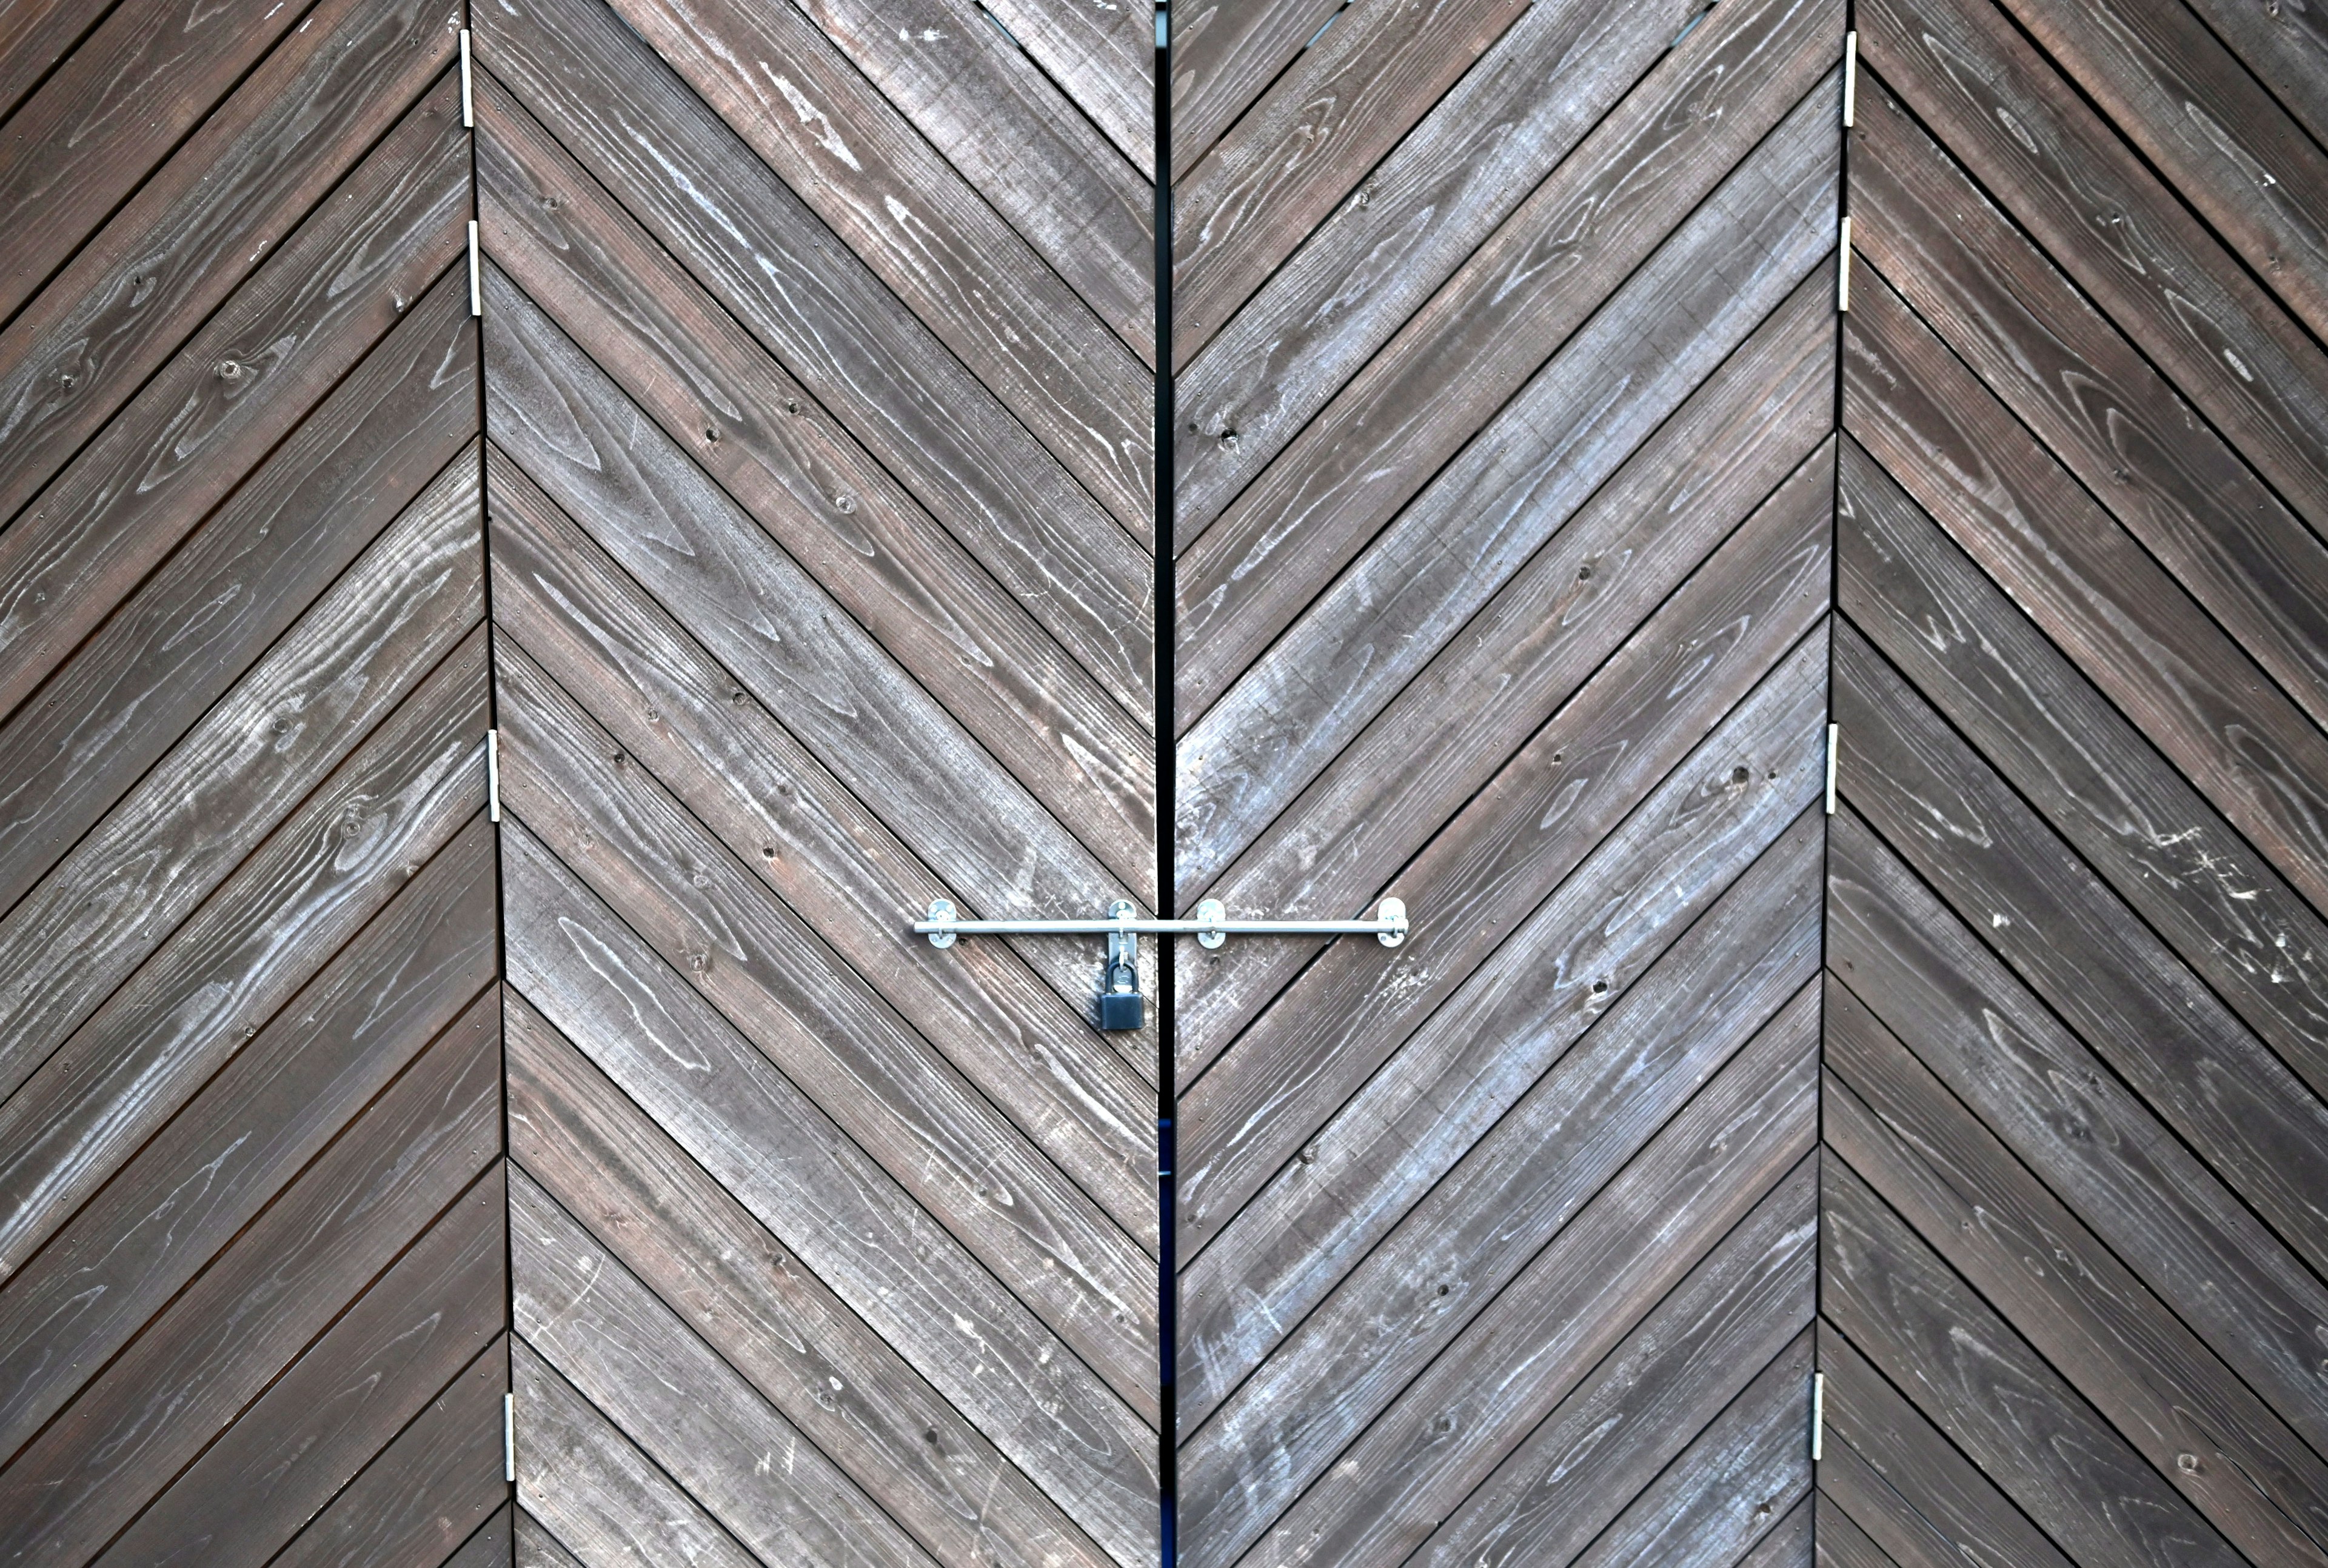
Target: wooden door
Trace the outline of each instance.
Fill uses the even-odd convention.
[[[1240,942],[1178,967],[1178,1546],[1190,1565],[1807,1562],[1823,774],[1835,447],[1835,265],[1843,6],[1830,0],[1726,0],[1722,5],[1432,0],[1418,5],[1208,7],[1177,21],[1173,55],[1176,905],[1217,896],[1235,913],[1348,916],[1393,894],[1416,922],[1405,944]]]
[[[2328,1563],[2328,61],[2315,13],[2217,3],[2122,7],[2079,0],[1860,0],[1862,68],[1850,156],[1854,277],[1845,342],[1835,704],[1843,740],[1829,857],[1821,1355],[1830,1390],[1820,1537],[1855,1562],[2003,1561],[2028,1563]]]
[[[471,158],[455,72],[458,9],[429,0],[325,0],[310,7],[61,1],[0,15],[0,1559],[50,1563],[505,1563],[500,1426],[508,1357],[493,854],[484,757],[489,701],[476,334],[465,274]]]
[[[485,466],[501,757],[520,1559],[531,1562],[1148,1564],[1159,1544],[1156,1033],[1099,1035],[1086,1022],[1096,968],[1080,944],[972,942],[939,953],[907,927],[937,895],[983,916],[1056,915],[1155,900],[1150,49],[1145,15],[1101,25],[1075,5],[904,5],[495,0],[477,10],[477,181],[483,256]]]

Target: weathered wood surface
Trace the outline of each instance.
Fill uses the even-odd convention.
[[[450,75],[459,8],[411,0],[325,0],[314,7],[70,3],[18,7],[0,27],[0,1555],[61,1563],[445,1563],[506,1503],[498,1442],[507,1325],[495,869],[482,756],[488,717],[478,341],[459,269],[472,157]]]
[[[1009,1563],[1103,1563],[1108,1559],[1049,1502],[1037,1481],[1063,1479],[1044,1469],[1034,1427],[974,1426],[763,1225],[520,998],[508,998],[512,1156],[609,1250],[612,1259],[653,1290],[812,1442],[847,1469],[883,1477],[883,1503],[942,1562],[981,1551]],[[1003,1454],[1004,1447],[1029,1454],[1034,1465],[1025,1472]]]
[[[1834,682],[1841,807],[1828,831],[1820,1366],[1828,1374],[1819,1554],[1850,1564],[2328,1563],[2328,1411],[2318,1347],[2327,1342],[2328,962],[2327,625],[2327,357],[2322,351],[2320,82],[2316,9],[2032,0],[1867,0],[1850,182],[1855,256],[1844,343]]]
[[[1176,906],[1219,896],[1235,915],[1347,915],[1399,896],[1416,925],[1397,952],[1358,941],[1242,942],[1176,954],[1178,1543],[1190,1564],[1807,1562],[1810,1469],[1799,1441],[1807,1385],[1819,877],[1836,359],[1831,292],[1842,9],[1821,0],[1751,0],[1703,19],[1681,6],[1359,5],[1339,11],[1283,4],[1176,15],[1175,132],[1196,162],[1176,164]]]
[[[972,940],[940,953],[907,927],[939,896],[978,915],[1052,915],[1159,899],[1152,536],[1152,85],[1147,12],[1075,4],[737,5],[723,0],[524,0],[476,14],[487,478],[502,786],[503,910],[521,1161],[513,1243],[522,1528],[543,1560],[1047,1564],[1145,1563],[1160,1540],[1154,1100],[1159,1032],[1093,1033],[1094,944]]]
[[[441,85],[422,100],[348,180],[336,199],[309,219],[54,479],[46,483],[41,437],[19,430],[0,466],[0,510],[34,499],[0,537],[0,705],[12,707],[63,660],[93,625],[193,526],[420,297],[458,250],[467,149],[445,130],[455,110],[455,89]],[[88,433],[77,425],[54,437],[61,450]]]
[[[212,312],[229,301],[277,243],[291,234],[374,142],[405,117],[455,52],[456,15],[435,0],[324,0],[265,60],[0,333],[0,418],[10,509],[96,431]],[[447,93],[419,108],[436,136],[460,136],[455,97]],[[437,251],[425,278],[452,258]]]
[[[1519,0],[1429,0],[1403,4],[1360,0],[1330,18],[1328,25],[1202,157],[1174,164],[1173,355],[1176,366],[1200,351],[1210,335],[1380,159],[1526,8]]]

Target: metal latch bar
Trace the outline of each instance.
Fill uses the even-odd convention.
[[[1129,914],[1094,918],[994,920],[960,919],[950,899],[934,899],[923,919],[913,924],[914,932],[928,935],[933,947],[950,947],[960,935],[1015,934],[1194,934],[1206,949],[1218,949],[1229,935],[1319,935],[1373,934],[1385,948],[1400,946],[1410,929],[1404,903],[1394,897],[1382,900],[1373,919],[1317,920],[1231,920],[1220,900],[1201,900],[1195,919],[1135,918]]]

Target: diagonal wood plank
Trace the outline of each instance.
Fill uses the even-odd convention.
[[[2185,5],[2128,5],[2115,0],[2004,0],[2040,47],[2099,103],[2121,132],[2240,254],[2255,274],[2318,334],[2328,332],[2328,151],[2313,142]]]
[[[2267,679],[2247,652],[2207,619],[2187,593],[2023,430],[1882,280],[1862,268],[1845,346],[1845,427],[2027,612],[2316,906],[2328,902],[2328,739]]]
[[[1985,188],[2315,528],[2328,528],[2328,458],[2313,434],[2328,425],[2328,355],[2284,312],[2016,33],[1987,0],[1871,0],[1857,14],[1865,61],[1954,155],[1977,168]]]
[[[1233,909],[1319,914],[1350,906],[1378,891],[1367,865],[1404,863],[1509,762],[1524,759],[1535,777],[1554,752],[1571,812],[1595,813],[1593,791],[1606,783],[1619,799],[1652,776],[1646,759],[1599,774],[1581,765],[1597,748],[1548,744],[1538,732],[1613,655],[1615,671],[1662,663],[1638,630],[1654,609],[1673,648],[1714,646],[1717,582],[1759,581],[1762,591],[1737,603],[1752,632],[1691,678],[1616,676],[1633,696],[1609,708],[1606,697],[1571,709],[1559,738],[1575,742],[1594,726],[1586,714],[1620,712],[1640,736],[1661,733],[1657,713],[1691,713],[1671,735],[1702,734],[1719,711],[1694,706],[1728,669],[1746,681],[1778,656],[1818,608],[1784,595],[1787,579],[1745,563],[1769,530],[1796,526],[1806,540],[1822,530],[1832,504],[1815,442],[1829,423],[1834,367],[1833,334],[1812,296],[1799,296],[1766,325],[1519,571],[1406,689],[1299,794],[1215,887]],[[1229,964],[1186,965],[1177,980],[1184,1063],[1199,1069],[1309,956],[1306,944],[1287,942]],[[1715,573],[1682,591],[1692,610],[1659,606],[1722,537],[1757,517]],[[1793,587],[1814,584],[1828,568],[1806,559]],[[1638,755],[1678,757],[1662,741]],[[1262,778],[1250,788],[1276,794],[1277,780]],[[1538,831],[1554,825],[1544,796]],[[1443,850],[1406,876],[1440,863]]]
[[[0,439],[12,502],[52,474],[248,277],[273,248],[357,163],[359,154],[399,120],[455,54],[457,16],[436,0],[323,0],[294,32],[0,334]],[[457,134],[449,94],[423,105],[420,115],[441,136]]]
[[[1844,609],[1854,624],[2109,883],[2319,1092],[2328,1090],[2328,927],[2285,882],[1854,442],[1842,455],[1838,578]]]
[[[0,321],[13,315],[146,175],[302,15],[304,8],[286,5],[254,18],[174,0],[129,0],[115,7],[25,105],[0,127]]]
[[[2328,1291],[2037,1002],[1848,811],[1835,816],[1829,838],[1828,961],[1841,980],[2155,1291],[2189,1322],[2316,1451],[2328,1438],[2328,1420],[2316,1399],[2316,1345],[2328,1328]]]
[[[473,530],[476,514],[475,338],[451,278],[438,287],[159,571],[117,607],[106,624],[0,730],[0,903],[13,904],[46,873],[391,524],[423,534],[447,527]],[[328,529],[304,525],[319,515],[334,520]]]
[[[0,512],[40,492],[0,540],[0,709],[13,709],[246,474],[425,293],[458,249],[468,149],[443,130],[455,108],[450,84],[427,96],[348,179],[339,195],[305,222],[44,489],[47,474],[93,428],[94,408],[42,434],[19,428],[0,467]]]
[[[1176,164],[1173,209],[1173,356],[1176,366],[1189,360],[1375,164],[1526,8],[1514,0],[1353,0],[1202,157],[1185,168]]]
[[[913,1017],[953,1015],[965,1036],[1055,1045],[1041,1059],[1045,1077],[1071,1085],[1065,1093],[1113,1105],[1141,1093],[1121,1085],[1120,1066],[1085,1060],[1073,1042],[1095,976],[1089,957],[1052,944],[1022,944],[1017,956],[997,943],[957,948],[952,962],[930,965],[896,919],[951,889],[998,886],[1007,861],[932,811],[902,824],[930,830],[918,857],[819,763],[769,712],[494,449],[486,465],[494,515],[495,622],[568,691],[584,693],[594,715],[740,858],[762,869],[776,890]],[[1039,861],[1028,869],[1028,907],[1068,907],[1084,890],[1071,880],[1051,881]],[[1152,1086],[1157,1075],[1152,1032],[1128,1035],[1122,1062]]]
[[[1876,89],[1860,99],[1854,174],[1855,244],[1946,343],[2318,723],[2328,723],[2328,611],[2304,586],[2328,580],[2328,549],[2040,253],[1973,187],[1960,167],[1910,123],[1892,95]]]
[[[999,28],[947,0],[805,0],[801,8],[1151,370],[1156,364],[1154,195],[1148,165],[1128,162]]]
[[[1527,11],[1365,182],[1365,203],[1348,202],[1316,230],[1175,380],[1174,398],[1185,438],[1175,442],[1175,550],[1185,552],[1252,477],[1443,282],[1648,70],[1688,20],[1687,1],[1600,8],[1578,0],[1544,0]],[[1709,42],[1702,38],[1678,58],[1693,62]],[[1266,9],[1253,6],[1233,15],[1259,17]],[[1542,82],[1557,80],[1563,90],[1545,93]]]
[[[264,1561],[318,1514],[351,1515],[361,1503],[343,1504],[343,1488],[405,1430],[502,1334],[507,1300],[505,1199],[492,1177],[439,1219],[98,1560],[111,1568],[199,1553],[215,1561]],[[322,1526],[325,1535],[341,1535],[346,1527],[335,1517]],[[441,1510],[447,1498],[427,1498]],[[299,1555],[315,1561],[312,1545]]]
[[[1116,518],[1144,538],[1153,506],[1152,375],[794,5],[747,5],[734,0],[615,0],[615,9],[967,368]]]
[[[1011,1566],[1109,1561],[1040,1489],[1067,1479],[1055,1467],[1013,1465],[988,1436],[921,1378],[813,1273],[515,994],[508,996],[512,1151],[524,1169],[699,1333],[720,1337],[723,1356],[841,1467],[876,1490],[884,1505],[943,1561],[976,1554]]]
[[[1103,131],[1145,177],[1155,179],[1154,64],[1150,15],[1129,4],[1097,5],[1072,0],[996,0],[986,8],[1009,34]]]
[[[1637,256],[1656,251],[1572,337],[1600,296],[1578,273],[1490,312],[1497,332],[1473,338],[1474,313],[1459,308],[1487,278],[1450,284],[1443,314],[1424,313],[1400,334],[1403,345],[1352,384],[1180,563],[1177,699],[1187,713],[1178,858],[1183,887],[1198,889],[1226,856],[1208,831],[1215,776],[1241,777],[1236,760],[1197,772],[1260,710],[1319,707],[1319,693],[1392,690],[1776,307],[1832,246],[1836,165],[1821,95],[1814,91],[1670,238],[1636,234]],[[1370,709],[1337,701],[1328,713],[1352,728]],[[1404,655],[1355,662],[1358,648],[1397,647]],[[1265,648],[1272,654],[1260,677],[1242,673]],[[1567,340],[1547,363],[1540,352],[1546,338]],[[1452,575],[1459,589],[1432,591]]]
[[[1019,769],[1007,774],[911,674],[841,611],[810,568],[781,548],[670,440],[495,268],[484,294],[498,329],[487,343],[487,414],[497,445],[650,593],[705,621],[712,652],[785,716],[823,764],[893,822],[932,812],[978,818],[978,831],[1008,846],[1014,863],[1036,845],[1041,859],[1084,871],[1085,906],[1101,909],[1122,886],[1142,891],[1153,885],[1153,815],[1112,760],[1056,750],[1017,722],[993,732],[1019,754]]]
[[[1825,1138],[1875,1190],[1989,1300],[2178,1488],[2251,1558],[2303,1561],[2328,1537],[2328,1468],[1932,1076],[1855,997],[1829,979],[1826,998]],[[2023,1260],[2048,1255],[2060,1266],[2037,1272]]]
[[[2069,1391],[2011,1328],[1989,1310],[1838,1160],[1822,1169],[1821,1310],[1895,1381],[1913,1387],[1918,1404],[2066,1549],[2086,1561],[2148,1564],[2214,1563],[2232,1568],[2243,1559],[2187,1502]]]
[[[1099,1305],[1064,1316],[1060,1327],[1082,1352],[1107,1352],[1090,1368],[845,1139],[774,1068],[660,964],[519,827],[504,822],[504,895],[522,916],[508,933],[510,979],[535,1008],[576,1044],[940,1389],[1028,1468],[1068,1463],[1078,1482],[1062,1501],[1121,1560],[1131,1561],[1156,1531],[1153,1439],[1141,1415],[1153,1410],[1140,1317],[1148,1302],[1124,1303],[1122,1322],[1106,1320]]]
[[[509,1223],[516,1332],[762,1561],[836,1562],[856,1560],[871,1564],[932,1564],[933,1560],[831,1460],[763,1398],[617,1261],[608,1255],[551,1199],[521,1172],[512,1176]],[[779,1486],[764,1479],[781,1470]]]
[[[2328,1261],[2328,1109],[2157,940],[1847,626],[1837,634],[1833,680],[1835,717],[1851,736],[1850,801],[1867,822],[2045,1001],[2316,1272]]]
[[[1815,1166],[1800,1164],[1541,1422],[1410,1559],[1422,1568],[1484,1563],[1491,1567],[1572,1562],[1721,1411],[1807,1328],[1813,1313],[1816,1228]]]

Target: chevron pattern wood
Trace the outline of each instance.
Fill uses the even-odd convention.
[[[375,0],[256,12],[127,0],[14,11],[0,85],[0,1556],[48,1563],[506,1563],[506,1489],[494,1470],[508,1357],[494,870],[483,763],[488,702],[476,331],[464,274],[470,153],[453,70],[458,17],[438,5]]]
[[[586,1568],[648,1563],[1271,1568],[1413,1564],[2328,1566],[2328,37],[2305,5],[2164,0],[1191,0],[1169,19],[1084,0],[20,0],[0,11],[0,1557],[65,1563]],[[1159,910],[1338,918],[1403,899],[1407,939],[1147,943],[1148,1028],[1095,1029],[1095,942],[913,935],[934,897],[979,916]]]
[[[1835,459],[1835,277],[1843,6],[1810,0],[1685,6],[1360,3],[1322,20],[1282,7],[1240,19],[1233,50],[1199,32],[1174,74],[1175,202],[1177,903],[1220,897],[1234,913],[1344,917],[1395,895],[1419,917],[1406,944],[1237,944],[1178,966],[1179,1550],[1192,1565],[1807,1562],[1821,822]]]
[[[2318,1563],[2328,1562],[2328,991],[2322,986],[2328,887],[2328,361],[2319,42],[2239,6],[1971,0],[1861,0],[1858,111],[1848,155],[1855,268],[1845,351],[1835,694],[1841,799],[1829,845],[1820,1360],[1829,1380],[1819,1545],[1842,1563]]]
[[[1152,1563],[1159,1545],[1155,1037],[1091,1030],[1092,955],[1061,941],[933,949],[906,925],[937,895],[981,915],[1044,915],[1156,899],[1150,110],[1146,21],[1098,29],[1086,7],[766,5],[514,0],[479,12],[476,80],[494,648],[502,749],[521,1556],[529,1561],[1086,1564]]]

